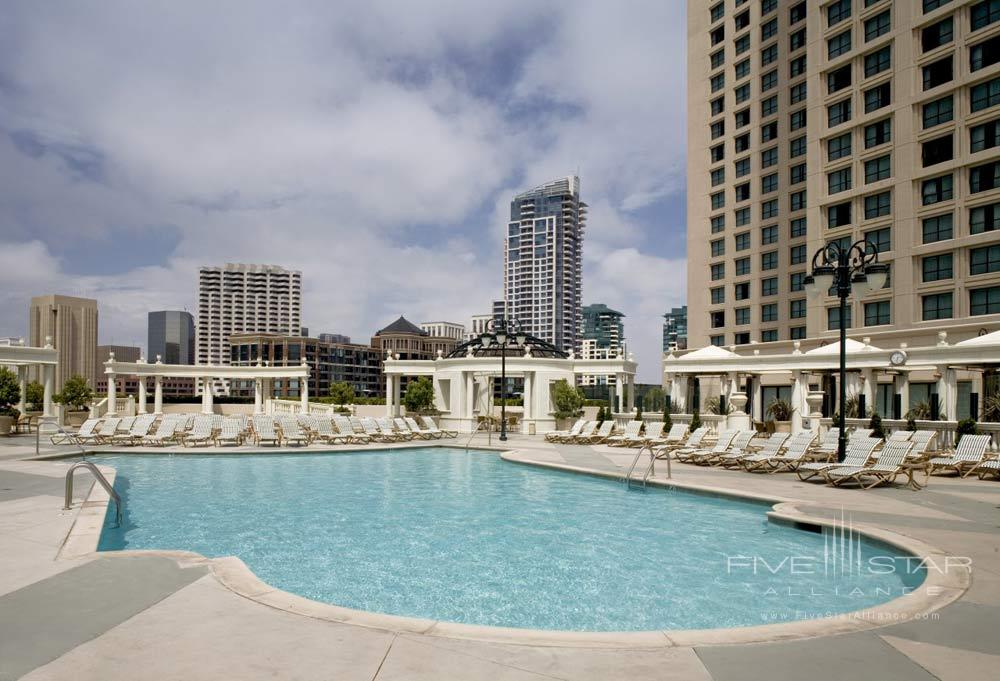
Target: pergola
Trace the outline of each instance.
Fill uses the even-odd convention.
[[[162,414],[162,381],[164,377],[193,378],[200,382],[202,394],[202,412],[208,414],[213,412],[213,396],[211,385],[213,379],[222,379],[252,381],[254,385],[254,413],[262,413],[264,400],[269,399],[273,393],[272,388],[274,379],[300,379],[300,392],[303,409],[308,411],[308,389],[309,367],[305,364],[293,366],[271,366],[265,363],[248,366],[163,364],[159,355],[153,364],[142,358],[137,362],[116,362],[112,352],[104,365],[108,381],[107,412],[115,412],[117,405],[115,375],[138,376],[138,398],[137,409],[139,413],[147,413],[147,394],[146,377],[154,378],[154,413]]]
[[[383,363],[386,380],[386,413],[390,416],[399,416],[401,403],[400,387],[402,376],[428,376],[434,383],[435,408],[441,413],[441,425],[464,432],[472,432],[477,427],[478,413],[485,406],[479,397],[491,389],[492,379],[500,375],[500,359],[495,352],[477,356],[471,351],[466,355],[446,357],[440,356],[434,360],[404,360],[388,355]],[[533,356],[529,346],[526,351],[508,352],[506,358],[506,376],[523,378],[524,383],[522,433],[543,433],[555,429],[554,405],[551,400],[551,384],[563,379],[574,386],[579,375],[614,375],[620,386],[633,386],[637,364],[632,358],[621,357],[595,360],[579,360],[571,353],[567,356]],[[616,396],[618,413],[633,410],[633,390],[622,389]]]
[[[58,363],[58,352],[51,344],[51,337],[46,337],[46,347],[34,347],[22,345],[0,346],[0,366],[7,366],[13,368],[17,373],[20,389],[20,401],[17,409],[23,414],[26,409],[26,397],[28,378],[28,372],[31,367],[37,368],[42,377],[42,382],[44,387],[43,418],[54,418],[53,399],[55,369]]]

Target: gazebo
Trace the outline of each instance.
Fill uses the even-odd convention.
[[[51,345],[51,337],[46,337],[46,345],[42,347],[34,347],[21,345],[0,346],[0,366],[8,366],[17,373],[20,389],[20,401],[17,409],[23,414],[26,409],[26,398],[29,369],[35,368],[41,376],[44,388],[43,411],[43,419],[50,419],[56,417],[53,402],[55,369],[58,363],[58,351]]]

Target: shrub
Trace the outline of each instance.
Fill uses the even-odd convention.
[[[964,434],[975,435],[979,434],[976,420],[970,419],[964,419],[958,422],[956,429],[956,446],[960,441]]]
[[[355,395],[353,387],[349,384],[345,382],[338,382],[332,384],[329,389],[329,396],[333,404],[342,405],[353,403],[355,399]]]
[[[885,430],[882,424],[882,419],[878,412],[873,412],[870,420],[868,426],[872,431],[872,436],[878,438],[883,439],[887,436]]]
[[[917,429],[916,421],[912,418],[907,418],[906,426],[906,430],[914,433]]]
[[[909,420],[928,420],[930,417],[930,407],[928,403],[924,401],[914,403],[904,416]]]
[[[79,375],[72,375],[65,383],[61,392],[54,396],[54,400],[59,403],[73,408],[77,410],[82,410],[88,407],[94,396],[94,392],[84,378]]]
[[[417,413],[430,410],[434,405],[434,392],[432,380],[425,376],[421,376],[417,380],[408,382],[406,391],[402,401],[408,412],[413,413]]]
[[[596,419],[599,425],[606,420],[605,409],[603,405],[601,405],[597,413]]]
[[[791,403],[782,399],[776,399],[769,404],[766,411],[767,415],[771,416],[774,421],[791,421],[795,409]]]
[[[582,392],[579,388],[572,386],[564,379],[560,379],[552,384],[551,390],[553,403],[556,409],[554,413],[555,417],[561,419],[575,417],[579,416],[582,412],[584,397]]]
[[[732,409],[731,405],[727,400],[724,411],[721,410],[721,400],[719,396],[708,397],[705,403],[708,413],[715,415],[726,415],[730,413]]]
[[[982,412],[982,421],[992,422],[996,422],[1000,421],[1000,392],[984,397],[981,413]]]
[[[664,409],[663,416],[664,428],[667,432],[672,426],[672,422],[671,415],[669,409],[665,407]]]
[[[698,410],[695,410],[693,413],[689,428],[693,431],[702,426],[700,416]]]
[[[4,367],[0,367],[0,415],[15,417],[19,416],[19,411],[13,406],[19,403],[21,398],[19,382],[17,375],[12,371]]]
[[[26,395],[25,400],[32,410],[39,411],[43,409],[44,405],[44,386],[40,383],[36,381],[32,381],[27,384]]]
[[[636,413],[634,419],[635,420],[642,420],[642,412],[641,407],[637,407],[636,409]]]

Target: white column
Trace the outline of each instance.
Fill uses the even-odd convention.
[[[143,376],[138,376],[138,414],[147,414],[147,395],[146,378]]]
[[[625,393],[626,389],[624,375],[622,374],[616,374],[616,382],[617,412],[622,414],[625,410]]]
[[[900,395],[901,411],[900,416],[905,419],[907,413],[910,409],[910,401],[909,378],[908,372],[904,370],[895,378],[895,390]]]
[[[107,413],[113,415],[117,412],[116,395],[116,375],[113,373],[106,373],[107,383]]]
[[[532,393],[534,384],[534,372],[525,372],[524,377],[523,409],[522,428],[522,433],[528,434],[529,430],[529,420],[533,422],[536,417],[533,411],[533,397]]]
[[[26,411],[27,374],[27,368],[23,366],[17,366],[17,372],[20,392],[20,396],[18,406],[18,411],[22,416]]]
[[[792,434],[799,433],[802,429],[802,418],[804,414],[803,408],[804,404],[804,393],[803,384],[805,380],[805,372],[795,371],[793,374],[793,382],[791,399],[791,403],[794,410],[791,416],[791,430]]]
[[[957,381],[956,370],[945,367],[940,370],[941,376],[938,383],[939,407],[939,412],[944,414],[947,420],[956,420],[957,414]]]
[[[678,397],[676,403],[678,407],[683,406],[683,410],[678,413],[692,414],[693,405],[688,404],[688,394],[689,376],[686,374],[676,376]]]
[[[632,413],[634,409],[635,398],[634,391],[634,375],[627,375],[625,380],[628,391],[626,397],[626,412]]]
[[[43,417],[54,417],[53,402],[54,380],[55,366],[47,363],[43,368],[44,382],[44,389],[43,412]]]
[[[762,402],[762,384],[759,375],[754,380],[754,390],[752,411],[760,414],[760,420],[763,421],[766,416]],[[751,426],[753,425],[754,415],[750,414]]]
[[[865,395],[866,409],[866,416],[869,416],[875,412],[875,403],[877,394],[876,383],[873,369],[863,369],[860,375],[864,378],[863,394]]]
[[[201,379],[202,389],[202,414],[209,414],[213,413],[213,398],[210,378],[206,377]]]
[[[162,379],[161,375],[154,378],[154,414],[163,414],[163,402]]]
[[[263,390],[262,379],[258,378],[254,382],[254,414],[262,414],[262,394]]]
[[[300,378],[301,413],[306,414],[309,412],[308,396],[309,394],[308,381],[308,377]]]
[[[400,415],[401,395],[401,378],[403,377],[397,375],[393,379],[393,399],[392,412],[390,416],[395,417]]]
[[[393,376],[389,374],[386,374],[386,416],[390,417],[394,417],[394,410],[393,401],[395,398],[394,383]]]

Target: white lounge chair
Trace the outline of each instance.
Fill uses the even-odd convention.
[[[457,438],[458,434],[457,430],[442,429],[435,423],[431,417],[425,415],[421,417],[421,421],[424,425],[425,429],[435,432],[441,432],[443,437],[452,438]]]
[[[891,442],[910,442],[914,431],[898,430],[891,433],[887,440],[887,444]]]
[[[384,433],[379,427],[375,419],[370,417],[365,417],[360,420],[365,433],[372,441],[387,443],[390,442],[397,442],[400,440],[394,434],[388,433]]]
[[[100,422],[100,419],[94,418],[89,418],[85,420],[76,433],[68,432],[58,432],[52,435],[50,439],[53,445],[69,443],[81,444],[89,440],[94,433],[96,428]]]
[[[738,453],[749,454],[750,444],[757,435],[757,430],[742,430],[737,432],[729,447],[722,449],[717,446],[710,450],[692,455],[689,457],[688,461],[699,465],[715,465],[723,455],[727,454]]]
[[[316,417],[316,430],[312,440],[320,440],[330,444],[346,444],[354,441],[353,434],[346,434],[335,431],[331,419],[326,417]],[[350,428],[349,421],[347,427]]]
[[[823,436],[818,444],[812,448],[812,454],[818,456],[823,456],[830,457],[838,453],[840,428],[836,427],[831,427]]]
[[[665,440],[663,433],[665,427],[665,423],[661,421],[656,421],[652,422],[647,422],[643,434],[637,437],[637,439],[625,446],[633,447],[636,446],[651,446],[655,444],[664,442]]]
[[[985,478],[988,475],[1000,476],[1000,460],[996,459],[990,459],[982,462],[973,468],[970,474],[974,472],[978,474],[981,480]]]
[[[621,434],[609,436],[605,439],[605,443],[609,446],[626,446],[639,437],[639,433],[643,426],[643,422],[639,420],[632,420],[627,422],[624,430]]]
[[[200,444],[208,445],[212,440],[214,434],[213,419],[211,415],[202,415],[195,418],[192,430],[186,434],[182,442],[185,447]]]
[[[690,449],[686,447],[681,449],[675,450],[674,454],[678,461],[685,462],[693,462],[696,458],[724,453],[728,450],[734,439],[740,431],[734,430],[725,430],[719,433],[714,447],[707,449]]]
[[[865,466],[872,457],[875,447],[882,441],[878,438],[866,437],[852,437],[848,445],[844,462],[814,462],[802,463],[794,469],[800,480],[808,480],[828,470],[840,467]]]
[[[555,442],[564,437],[576,436],[587,422],[585,418],[580,418],[574,423],[570,429],[566,430],[557,430],[546,433],[544,437],[545,441]]]
[[[740,459],[740,465],[749,472],[762,471],[774,472],[796,468],[804,459],[815,438],[815,434],[810,431],[803,431],[786,440],[785,452],[766,453],[762,451]]]
[[[345,442],[349,444],[367,444],[371,442],[371,437],[366,434],[357,431],[352,424],[352,420],[347,417],[339,415],[334,415],[333,420],[334,424],[339,432],[339,436]]]
[[[109,439],[110,443],[121,437],[127,436],[131,429],[135,421],[136,417],[134,415],[121,418],[115,431]]]
[[[840,466],[824,470],[822,474],[829,485],[838,486],[847,482],[857,482],[862,488],[867,489],[895,478],[902,470],[903,463],[912,447],[912,443],[899,440],[894,441],[890,440],[886,442],[885,446],[881,449],[875,462],[862,466]],[[875,478],[872,482],[866,484],[866,478]]]
[[[242,426],[240,420],[235,418],[227,418],[222,421],[221,429],[215,434],[214,441],[216,446],[220,446],[223,443],[231,443],[239,446],[243,444],[244,435]]]
[[[120,417],[111,417],[103,420],[96,433],[91,441],[95,444],[104,444],[111,441],[121,421]]]
[[[920,459],[928,455],[928,452],[933,451],[936,441],[937,431],[931,430],[917,430],[912,433],[911,440],[913,445],[908,458],[915,459]]]
[[[298,420],[292,416],[282,416],[278,418],[281,431],[281,441],[284,443],[294,442],[301,445],[306,445],[310,444],[310,438],[308,433],[304,432],[299,424]]]
[[[440,439],[443,434],[439,431],[436,432],[422,427],[411,417],[404,417],[404,421],[412,433],[422,439]]]
[[[736,466],[740,465],[743,459],[756,455],[763,455],[770,456],[777,455],[782,448],[789,437],[789,433],[783,433],[775,432],[764,441],[759,448],[752,448],[748,445],[742,448],[737,448],[735,444],[729,451],[715,458],[712,463],[715,465],[720,465],[724,467]]]
[[[388,437],[395,438],[396,441],[407,441],[412,440],[414,436],[408,432],[402,432],[397,429],[392,419],[388,417],[380,417],[375,420],[381,432]]]
[[[157,427],[156,431],[152,434],[147,435],[142,442],[148,445],[163,446],[169,442],[176,442],[176,431],[181,423],[178,419],[170,419],[164,418]]]
[[[991,435],[963,435],[951,457],[938,457],[930,459],[930,473],[942,471],[953,471],[966,478],[974,470],[981,465],[985,458],[991,439]]]
[[[575,444],[599,444],[605,442],[612,434],[615,425],[613,420],[607,420],[600,424],[596,431],[587,436],[581,435],[574,438],[571,442]]]
[[[253,437],[256,445],[260,445],[263,442],[270,442],[280,447],[281,441],[280,433],[275,427],[274,419],[271,415],[256,414],[252,417],[253,433]]]
[[[703,426],[696,429],[689,434],[686,441],[680,441],[673,443],[664,444],[663,446],[654,448],[655,455],[659,458],[665,458],[671,455],[677,456],[690,453],[699,449],[710,431],[708,427]]]
[[[575,434],[555,435],[550,441],[564,444],[574,442],[579,438],[592,436],[596,431],[599,425],[598,421],[587,421]]]
[[[157,417],[153,414],[145,414],[135,417],[127,433],[121,434],[117,432],[112,438],[113,444],[126,444],[131,445],[139,443],[148,435],[151,428]]]

